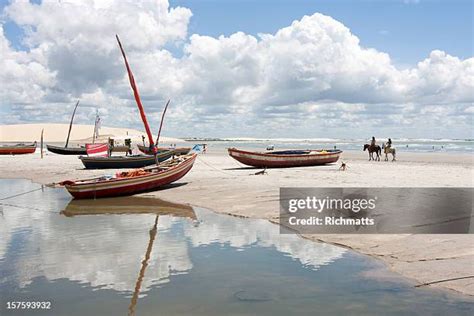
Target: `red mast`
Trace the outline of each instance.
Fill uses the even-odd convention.
[[[156,154],[157,150],[155,146],[154,145],[153,137],[149,127],[148,123],[140,98],[139,94],[138,89],[135,82],[134,77],[131,70],[121,43],[119,39],[118,35],[115,36],[117,40],[124,59],[128,74],[129,79],[134,95],[140,114],[145,127],[145,128],[148,138],[150,146],[152,149],[154,154]]]

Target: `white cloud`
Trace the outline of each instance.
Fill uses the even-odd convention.
[[[115,32],[121,36],[145,104],[153,122],[158,121],[160,112],[167,97],[173,100],[167,123],[169,130],[180,128],[180,134],[239,135],[258,125],[262,134],[273,130],[287,134],[283,126],[291,126],[294,133],[305,134],[307,126],[334,127],[346,125],[363,128],[363,121],[379,122],[383,127],[416,124],[420,130],[426,127],[422,119],[433,119],[449,127],[456,120],[460,130],[473,122],[468,109],[474,101],[474,58],[463,60],[436,49],[414,67],[402,70],[395,67],[388,54],[360,46],[359,40],[346,26],[330,17],[317,13],[300,19],[272,34],[261,34],[257,37],[240,32],[216,38],[195,34],[187,35],[187,26],[193,13],[187,8],[169,8],[168,1],[106,1],[62,1],[61,3],[47,2],[38,5],[15,2],[5,8],[4,13],[7,19],[21,26],[26,30],[23,42],[30,48],[29,52],[14,51],[3,36],[1,45],[7,57],[3,62],[9,70],[0,78],[10,86],[1,102],[16,104],[16,118],[25,119],[23,104],[41,103],[45,107],[61,108],[64,116],[75,97],[111,110],[105,120],[119,124],[140,124],[125,74],[123,63],[114,38]],[[450,116],[440,121],[441,112],[430,111],[428,105],[450,108]],[[183,56],[178,58],[163,47],[167,42],[182,48]],[[54,116],[45,114],[37,119],[51,120]],[[313,133],[321,132],[311,127]],[[16,77],[15,83],[7,83]]]

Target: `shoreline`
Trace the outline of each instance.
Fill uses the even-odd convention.
[[[244,168],[228,156],[225,150],[211,148],[208,153],[200,155],[191,172],[178,182],[187,184],[170,189],[140,194],[144,196],[157,197],[173,202],[187,204],[234,216],[265,219],[278,224],[278,189],[282,186],[348,187],[352,186],[393,187],[473,187],[473,156],[468,154],[454,156],[444,153],[403,153],[397,162],[368,162],[366,152],[344,152],[343,160],[349,164],[348,172],[338,172],[338,164],[314,167],[283,169],[268,169],[268,175],[261,176],[253,175],[258,169]],[[301,235],[301,237],[317,242],[323,242],[344,247],[382,261],[390,270],[419,283],[427,283],[447,279],[474,275],[474,259],[473,236],[467,235]],[[114,173],[114,170],[85,170],[77,157],[60,156],[48,153],[42,161],[37,154],[11,157],[2,157],[0,170],[3,178],[26,178],[38,183],[45,184],[62,180]],[[472,277],[452,281],[437,283],[428,287],[447,289],[469,296],[474,296],[474,286]],[[14,170],[18,163],[25,167],[20,170]]]

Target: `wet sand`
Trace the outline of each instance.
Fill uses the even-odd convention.
[[[277,222],[279,214],[279,188],[284,186],[315,187],[474,187],[473,155],[465,154],[421,153],[399,153],[398,162],[368,162],[365,152],[344,152],[342,159],[349,167],[346,172],[338,171],[339,164],[315,167],[284,169],[270,169],[266,175],[253,175],[258,170],[245,167],[229,157],[224,149],[214,149],[211,145],[209,152],[199,156],[194,167],[188,175],[179,181],[170,189],[142,194],[180,203],[186,203],[211,209],[217,212],[240,216],[266,219]],[[436,282],[430,286],[446,288],[470,295],[474,294],[474,236],[470,235],[303,235],[308,239],[340,245],[374,257],[383,261],[393,270],[422,284]],[[32,155],[0,157],[0,171],[3,178],[27,178],[43,184],[70,179],[88,177],[94,175],[113,174],[114,170],[84,170],[80,160],[75,157],[54,155],[49,153],[41,160],[38,152]],[[442,280],[457,279],[450,281]]]

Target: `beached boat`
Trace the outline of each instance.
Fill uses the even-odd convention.
[[[30,154],[35,152],[37,144],[35,141],[34,143],[30,144],[22,144],[24,143],[19,144],[9,145],[4,145],[0,146],[0,155],[13,155]]]
[[[84,155],[86,154],[86,150],[85,146],[77,147],[68,147],[69,143],[69,140],[72,128],[74,117],[78,106],[80,101],[78,100],[74,108],[70,122],[67,136],[65,145],[64,147],[51,145],[46,145],[48,151],[49,151],[56,154],[65,155]],[[95,127],[94,129],[94,134],[95,132]],[[97,124],[97,119],[96,122]]]
[[[188,154],[191,150],[191,148],[189,147],[168,148],[163,147],[159,147],[157,148],[158,152],[165,150],[173,150],[176,156],[177,155],[184,155]],[[152,154],[152,150],[147,146],[142,145],[138,145],[138,149],[142,152],[149,155]]]
[[[259,168],[280,168],[291,167],[310,166],[321,165],[329,163],[333,163],[337,161],[342,151],[338,150],[290,150],[266,152],[253,152],[240,150],[233,148],[229,148],[228,152],[230,156],[243,164]]]
[[[85,146],[81,147],[65,147],[50,145],[46,145],[48,151],[58,154],[63,155],[85,155],[87,154]]]
[[[180,156],[156,166],[119,173],[112,177],[105,176],[96,178],[75,181],[69,180],[58,183],[64,186],[73,197],[77,199],[88,199],[129,195],[154,190],[178,180],[188,173],[191,169],[197,156],[195,153],[194,155]]]
[[[120,156],[103,157],[97,156],[80,156],[79,158],[82,162],[86,169],[108,169],[131,168],[139,168],[155,164],[156,161],[161,162],[165,161],[173,156],[175,152],[167,150],[169,151],[165,151],[159,152],[156,156],[152,155],[142,155]]]

